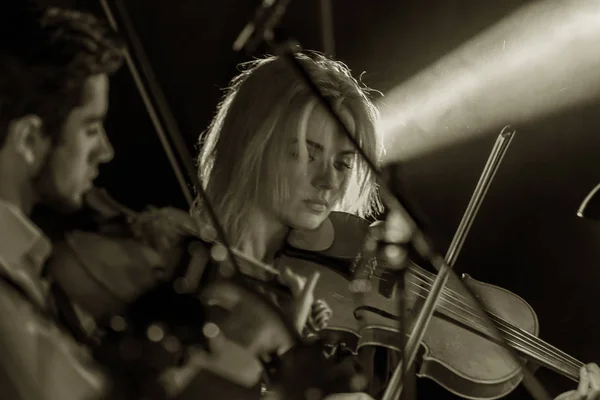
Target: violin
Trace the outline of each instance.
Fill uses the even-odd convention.
[[[583,363],[538,338],[539,326],[535,312],[525,300],[505,289],[475,280],[464,273],[460,279],[451,277],[444,289],[438,306],[421,345],[417,375],[432,379],[453,393],[470,398],[496,398],[509,394],[520,382],[522,365],[516,362],[475,306],[477,301],[483,304],[488,317],[494,322],[508,344],[524,360],[533,361],[577,382],[580,368]],[[396,270],[382,257],[376,256],[364,258],[357,254],[370,230],[368,221],[350,214],[333,212],[320,232],[295,232],[291,235],[280,262],[291,267],[297,273],[308,274],[317,269],[320,273],[320,279],[315,290],[315,297],[324,299],[334,311],[327,328],[321,334],[330,346],[338,345],[355,354],[362,348],[381,347],[400,352],[403,348],[399,330],[399,289],[397,285]],[[418,314],[435,278],[434,274],[412,261],[405,277],[405,284],[409,291],[405,311],[412,318]],[[477,296],[475,300],[464,286]],[[407,335],[413,327],[409,324]]]
[[[46,268],[56,283],[65,291],[69,298],[73,300],[97,321],[104,321],[109,317],[117,314],[142,294],[174,273],[176,265],[183,253],[181,248],[175,247],[168,252],[158,253],[153,246],[134,237],[128,219],[135,215],[134,211],[122,207],[103,190],[93,189],[85,197],[84,209],[75,216],[77,223],[72,225],[55,240],[53,253]]]
[[[138,214],[115,201],[106,191],[96,189],[86,196],[87,220],[77,229],[64,234],[47,266],[49,273],[72,301],[94,317],[100,327],[93,353],[96,359],[106,366],[114,381],[114,398],[179,398],[222,398],[222,391],[226,389],[237,399],[258,399],[261,387],[267,387],[287,399],[304,399],[305,390],[316,389],[320,398],[326,394],[362,390],[351,382],[357,371],[351,361],[328,358],[320,341],[304,341],[277,306],[265,293],[290,294],[287,288],[273,281],[276,269],[257,264],[267,277],[259,280],[256,275],[242,275],[248,286],[213,267],[211,275],[198,270],[206,267],[209,244],[195,235],[179,241],[178,245],[160,249],[135,236],[133,231]],[[199,279],[202,283],[190,283],[190,276]],[[173,373],[182,367],[186,373]],[[280,349],[291,349],[281,356]],[[212,276],[208,281],[203,275]]]

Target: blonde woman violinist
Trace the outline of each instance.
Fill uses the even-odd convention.
[[[207,131],[200,136],[200,153],[198,159],[198,173],[230,243],[247,255],[285,270],[285,265],[278,265],[278,259],[291,233],[313,231],[335,236],[327,227],[331,211],[341,211],[363,217],[372,217],[382,210],[372,174],[324,108],[319,105],[312,93],[282,58],[268,57],[243,64],[241,73],[233,78]],[[315,53],[296,55],[327,98],[332,102],[368,156],[377,161],[382,151],[375,127],[378,111],[369,98],[367,89],[355,79],[345,65]],[[560,399],[596,398],[600,374],[596,365],[582,369],[582,385],[578,391],[566,393]],[[362,371],[371,380],[365,390],[374,396],[383,389],[388,371],[378,375],[374,371],[374,350],[369,349],[359,356]],[[204,224],[212,223],[199,200],[191,213]],[[361,393],[330,395],[329,400],[370,399],[369,395]],[[298,292],[306,280],[286,273],[286,281]],[[309,295],[300,302],[304,308],[296,319],[302,321],[309,314],[306,305],[313,298]]]
[[[322,225],[334,209],[365,217],[372,216],[381,209],[371,174],[364,162],[358,157],[352,145],[338,129],[324,108],[319,105],[311,92],[296,76],[283,59],[269,57],[244,64],[242,73],[233,79],[208,130],[202,135],[198,167],[200,177],[231,244],[248,255],[269,264],[278,265],[279,254],[292,230],[314,230]],[[346,66],[317,54],[297,56],[352,129],[361,145],[372,159],[378,159],[381,151],[374,124],[378,114],[366,91],[352,76]],[[194,215],[208,223],[203,207],[199,203]]]

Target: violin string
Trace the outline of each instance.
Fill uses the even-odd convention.
[[[577,377],[578,373],[578,368],[583,364],[577,360],[563,353],[559,350],[547,344],[537,337],[521,329],[514,326],[500,317],[491,312],[487,311],[490,315],[496,324],[506,334],[503,336],[512,336],[518,342],[512,341],[515,346],[521,344],[521,348],[524,353],[536,358],[546,361],[549,365],[558,369],[569,376]],[[458,299],[459,302],[464,304],[462,311],[468,312],[478,319],[486,323],[485,319],[480,316],[473,313],[474,308],[470,305]],[[447,292],[453,293],[455,298],[456,296],[464,298],[463,296],[444,287],[446,302],[452,306],[457,307],[457,305],[446,299],[450,297]],[[478,327],[493,338],[487,327],[478,323]],[[463,315],[447,310],[453,313],[455,317]],[[561,365],[568,369],[567,372]],[[428,286],[430,286],[427,282],[423,282]],[[470,323],[474,323],[474,321],[466,321]],[[411,282],[420,288],[416,283]],[[425,279],[431,279],[426,276]]]
[[[582,363],[563,353],[559,350],[547,344],[535,336],[532,335],[527,332],[513,326],[509,323],[503,323],[503,320],[498,321],[492,314],[491,316],[498,327],[505,335],[517,341],[512,344],[522,344],[522,350],[530,350],[530,352],[524,351],[527,354],[533,351],[532,356],[536,356],[547,361],[550,365],[560,369],[564,372],[568,372],[569,376],[575,370],[574,376],[578,376],[578,370]],[[442,293],[443,301],[461,311],[465,311],[469,313],[479,320],[485,323],[485,319],[480,316],[473,313],[474,308],[468,304],[464,307],[457,306],[454,302],[448,300],[449,297],[447,293]],[[484,325],[478,324],[479,328],[489,335],[491,335],[489,328]],[[445,307],[451,313],[458,317],[464,317],[458,313]],[[565,371],[559,367],[563,365],[570,370]],[[412,291],[417,295],[424,298],[423,294]],[[415,286],[422,288],[417,283],[412,282]],[[474,321],[467,320],[467,322],[474,323]]]
[[[515,345],[520,345],[521,348],[525,353],[540,359],[544,359],[554,365],[563,364],[561,361],[560,356],[556,354],[548,354],[547,349],[541,348],[537,343],[533,343],[520,335],[518,333],[510,332],[510,328],[508,329],[502,326],[498,326],[499,329],[507,339],[512,338],[516,339],[511,343]],[[485,333],[493,339],[492,331],[487,327],[476,321],[477,325],[481,333]],[[459,316],[464,319],[464,316],[451,310],[447,307],[445,308],[453,314],[454,317]],[[445,299],[443,300],[452,307],[460,309],[456,304]],[[477,315],[472,316],[485,323],[485,320]],[[564,365],[570,369],[574,367],[573,365]],[[425,297],[421,293],[415,293],[420,296]],[[472,324],[476,322],[474,321],[466,320]],[[558,357],[558,364],[557,364],[556,360]]]
[[[490,310],[485,311],[491,316],[494,321],[503,325],[508,328],[528,337],[531,340],[535,342],[539,342],[563,357],[570,360],[575,365],[581,366],[583,364],[579,361],[571,356],[552,346],[546,343],[536,336],[520,328],[513,325],[513,324]],[[460,301],[466,306],[474,310],[472,306],[464,302],[469,300],[463,296],[463,295],[449,288],[444,288],[449,292],[459,301]],[[427,271],[423,271],[415,270],[414,273],[419,274],[430,283],[435,278],[432,276],[428,276]]]
[[[553,366],[568,376],[577,377],[579,368],[584,364],[554,347],[548,344],[536,336],[515,326],[498,315],[488,310],[485,310],[499,329],[504,332],[505,336],[512,336],[517,342],[513,341],[513,345],[521,344],[521,348],[522,352],[547,363],[549,366]],[[484,318],[474,313],[475,308],[461,299],[468,300],[459,293],[447,288],[443,288],[443,295],[447,297],[454,297],[456,301],[463,304],[461,311],[468,312],[478,319],[486,323]],[[416,274],[421,274],[426,286],[431,287],[431,280],[435,278],[427,276],[428,271],[410,270]],[[381,281],[387,281],[371,271],[368,276],[372,277],[374,276]],[[479,324],[479,328],[485,331],[490,329],[484,325]],[[453,302],[446,300],[451,306],[458,307]],[[453,312],[454,316],[459,316],[460,314]],[[467,320],[468,323],[473,323],[474,321]],[[493,337],[489,331],[487,334]],[[449,291],[453,296],[448,295]],[[420,286],[413,282],[412,283],[420,287]]]
[[[500,331],[504,331],[503,337],[510,346],[512,348],[521,352],[522,354],[527,355],[547,366],[552,367],[561,373],[576,380],[578,375],[578,368],[572,365],[567,365],[560,360],[557,360],[557,355],[539,354],[544,352],[532,350],[532,346],[522,342],[518,336],[513,335],[505,329],[499,328]],[[503,347],[507,346],[497,338],[494,338],[493,332],[486,326],[468,319],[461,314],[454,311],[451,307],[457,307],[453,302],[444,301],[442,294],[442,302],[439,306],[440,309],[445,309],[454,321],[461,322],[469,327],[478,329],[478,333],[484,334],[496,344]],[[424,294],[411,290],[411,292],[423,299],[427,298]]]
[[[505,331],[513,331],[513,336],[519,336],[531,346],[542,348],[540,351],[544,351],[552,353],[553,357],[563,361],[568,364],[570,368],[574,368],[578,370],[583,364],[578,360],[545,342],[536,336],[522,329],[515,326],[498,315],[488,310],[485,310],[488,314],[497,325],[502,325]],[[449,295],[446,293],[450,292],[456,300],[464,304],[463,308],[466,307],[473,311],[477,311],[474,307],[464,301],[460,298],[467,300],[463,295],[445,287],[443,291],[444,291],[448,297]],[[414,270],[410,270],[416,275],[421,274],[425,280],[430,282],[434,279],[434,276],[428,276],[429,272],[418,269]],[[471,311],[472,315],[481,320],[485,321],[484,318],[475,314]],[[430,287],[431,283],[425,283]],[[388,280],[380,279],[386,281]]]
[[[556,368],[561,372],[570,377],[576,378],[578,375],[578,370],[574,366],[560,365],[562,363],[557,363],[543,356],[531,351],[531,346],[527,346],[520,342],[518,337],[516,338],[512,335],[509,334],[504,336],[507,343],[513,348],[526,355],[529,355],[536,359]],[[464,318],[464,316],[451,309],[446,305],[455,306],[454,304],[442,299],[442,303],[440,305],[440,309],[444,309],[456,319],[458,320],[462,319],[463,320],[458,322],[464,322],[468,324],[476,324],[481,333],[486,334],[493,340],[493,332],[487,327]],[[421,298],[426,299],[425,295],[419,292],[410,291]],[[503,347],[502,342],[493,342]]]
[[[498,325],[502,325],[505,329],[512,330],[515,335],[524,337],[523,339],[533,343],[538,346],[546,347],[548,351],[555,353],[555,356],[567,359],[568,362],[570,358],[571,363],[575,365],[580,364],[577,360],[563,353],[559,350],[542,341],[542,340],[526,331],[525,331],[520,328],[516,327],[496,314],[488,310],[486,312],[490,315],[493,321]],[[446,290],[452,293],[455,298],[458,297],[458,302],[459,301],[472,310],[476,310],[473,307],[461,300],[461,298],[466,300],[466,298],[460,294],[452,290]],[[425,278],[429,280],[432,278]],[[482,319],[479,315],[478,318]]]
[[[504,331],[504,336],[508,343],[514,348],[541,361],[544,361],[550,365],[557,368],[568,376],[572,375],[574,368],[573,366],[563,365],[564,368],[561,367],[561,362],[556,363],[556,356],[550,355],[537,353],[531,349],[531,345],[524,344],[519,336],[512,334],[501,327],[499,327],[500,331]],[[460,313],[457,313],[452,307],[460,309],[453,302],[449,302],[442,294],[442,302],[440,305],[440,309],[445,310],[456,320],[474,328],[478,328],[480,333],[485,334],[491,339],[499,340],[494,338],[493,331],[488,327],[477,322],[470,320]],[[426,298],[425,294],[411,290],[412,293],[422,298]],[[577,376],[577,372],[575,372],[573,376]],[[554,358],[554,362],[550,359],[550,358]],[[497,344],[502,345],[502,343],[498,343]]]

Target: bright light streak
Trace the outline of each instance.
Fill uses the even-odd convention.
[[[535,2],[519,9],[480,35],[469,41],[406,82],[387,93],[379,105],[382,117],[379,127],[386,150],[384,163],[411,159],[509,124],[515,126],[519,123],[536,119],[600,97],[600,0],[564,0]]]

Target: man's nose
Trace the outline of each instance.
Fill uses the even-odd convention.
[[[98,156],[97,159],[99,163],[106,163],[110,161],[114,158],[114,149],[112,146],[104,128],[102,128],[102,132],[100,136]]]

